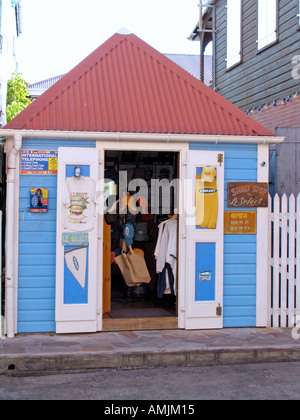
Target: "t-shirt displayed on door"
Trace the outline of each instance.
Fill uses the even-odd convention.
[[[65,207],[64,218],[64,228],[73,231],[91,231],[94,227],[94,222],[96,214],[95,208],[96,200],[96,195],[95,182],[92,178],[82,176],[78,177],[75,176],[67,179],[66,180],[63,198],[63,203]]]
[[[218,216],[218,200],[217,177],[217,173],[214,167],[204,167],[202,171],[201,175],[197,175],[196,184],[196,225],[202,228],[215,229],[216,227]]]

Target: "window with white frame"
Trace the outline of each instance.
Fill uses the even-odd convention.
[[[258,46],[258,51],[269,45],[273,43],[277,40],[278,26],[278,0],[258,0],[258,38],[257,42]]]
[[[242,0],[227,0],[227,52],[226,65],[227,69],[241,62],[242,54],[242,17]]]

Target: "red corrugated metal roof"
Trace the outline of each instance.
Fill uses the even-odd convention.
[[[127,35],[115,34],[49,89],[13,120],[3,128],[11,129],[110,132],[198,134],[215,135],[254,135],[273,136],[273,134],[225,99],[133,34]]]

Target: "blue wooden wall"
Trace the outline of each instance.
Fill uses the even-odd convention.
[[[53,175],[20,175],[20,197],[19,220],[19,261],[18,284],[18,333],[44,332],[55,332],[55,282],[56,260],[56,210],[57,176]],[[95,147],[95,141],[34,140],[24,139],[22,149],[57,150],[59,146],[68,147]],[[42,220],[40,225],[40,214],[29,213],[27,206],[29,202],[29,190],[35,187],[43,187],[49,190],[48,212],[42,215]],[[29,232],[25,229],[32,230],[37,229],[33,232]]]
[[[51,332],[55,331],[55,282],[56,240],[56,208],[57,176],[40,176],[20,175],[19,246],[18,301],[18,333]],[[252,327],[256,325],[256,235],[225,235],[224,242],[224,327]],[[257,181],[257,145],[218,145],[195,143],[190,145],[190,150],[219,150],[225,152],[225,190],[229,181]],[[35,232],[29,232],[25,229],[33,230],[38,226],[40,219],[40,214],[30,214],[26,209],[29,202],[29,190],[34,187],[43,187],[49,190],[49,212],[42,215],[42,223]],[[23,149],[42,149],[55,150],[60,146],[69,147],[95,147],[95,141],[32,140],[23,140]],[[225,210],[227,210],[227,193],[226,189],[225,194]],[[24,210],[26,210],[23,225]]]
[[[224,235],[224,327],[254,327],[256,324],[256,235]],[[227,182],[250,181],[257,182],[257,145],[237,144],[220,144],[216,145],[210,144],[194,143],[190,145],[190,150],[213,150],[224,151],[225,155],[225,206],[224,210],[232,210],[227,207]]]

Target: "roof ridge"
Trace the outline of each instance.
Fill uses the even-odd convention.
[[[7,124],[5,128],[74,131],[176,133],[227,135],[274,135],[237,107],[185,70],[166,55],[161,53],[134,34],[123,35],[116,33],[61,78],[13,120]]]

